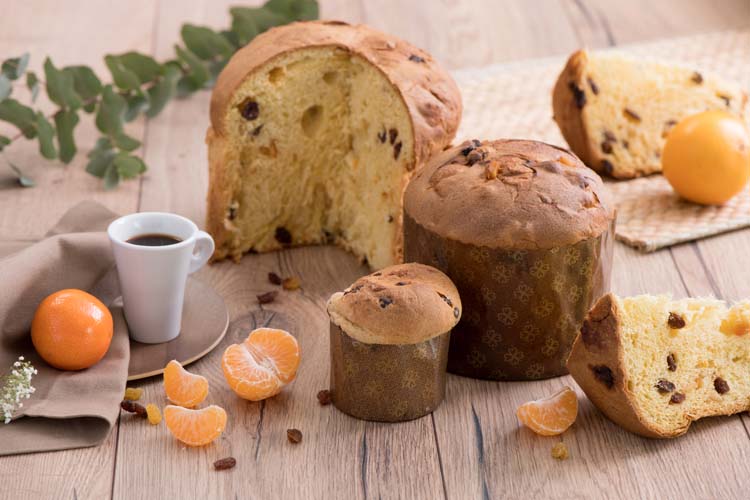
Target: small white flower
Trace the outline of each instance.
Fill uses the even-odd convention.
[[[31,383],[33,375],[37,374],[37,370],[32,366],[30,362],[25,361],[23,356],[20,356],[17,361],[13,363],[10,374],[0,378],[2,396],[0,398],[0,404],[5,424],[8,424],[12,419],[12,415],[15,410],[23,407],[22,399],[28,399],[35,390]]]

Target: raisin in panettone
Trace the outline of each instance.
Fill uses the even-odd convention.
[[[637,59],[615,51],[591,52],[580,50],[571,55],[554,88],[553,95],[554,117],[571,149],[592,169],[619,178],[629,178],[661,171],[661,155],[666,137],[670,129],[684,117],[710,109],[723,109],[743,117],[748,115],[747,96],[739,84],[722,80],[715,76],[672,64]]]
[[[216,241],[215,259],[230,257],[237,260],[246,252],[262,252],[293,245],[334,242],[354,252],[375,269],[401,261],[401,212],[403,188],[417,166],[451,142],[461,117],[461,99],[455,83],[430,55],[402,40],[365,26],[333,21],[295,23],[271,29],[237,52],[219,76],[211,100],[211,126],[206,134],[210,159],[207,228]]]
[[[411,263],[388,267],[359,279],[344,291],[335,293],[328,302],[327,307],[331,322],[330,337],[331,359],[331,399],[338,409],[357,418],[380,421],[403,421],[420,417],[434,410],[444,398],[446,365],[451,330],[460,319],[462,304],[455,286],[445,274],[436,269],[422,264]]]
[[[732,414],[750,410],[750,302],[740,302],[729,308],[724,302],[713,299],[684,299],[673,301],[667,296],[646,295],[622,298],[610,293],[600,299],[588,314],[568,360],[569,372],[594,404],[613,421],[630,431],[648,437],[673,437],[685,433],[693,421],[707,416]]]
[[[566,373],[565,363],[574,339],[591,304],[608,289],[612,254],[614,209],[607,191],[598,176],[567,150],[539,142],[523,140],[475,141],[447,150],[419,171],[407,187],[404,202],[404,251],[406,260],[425,263],[444,271],[455,282],[464,306],[464,313],[451,338],[448,371],[478,378],[505,380],[539,379]]]

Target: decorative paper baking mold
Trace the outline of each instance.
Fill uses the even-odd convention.
[[[520,138],[535,139],[559,145],[566,144],[552,118],[551,90],[558,74],[564,66],[565,58],[560,57],[455,71],[454,75],[462,92],[464,107],[464,116],[455,143],[468,139]],[[679,200],[661,174],[630,181],[606,182],[614,195],[618,211],[616,238],[631,246],[648,251],[744,227],[750,226],[750,191],[746,190],[723,207],[702,207]],[[729,31],[620,47],[616,48],[647,58],[671,61],[736,80],[750,91],[750,31]]]

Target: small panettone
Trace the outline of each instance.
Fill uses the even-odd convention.
[[[245,252],[264,252],[293,245],[335,243],[350,250],[376,269],[402,261],[401,220],[403,189],[417,166],[451,142],[461,117],[461,98],[455,83],[430,55],[398,38],[367,27],[335,21],[299,22],[271,29],[237,52],[219,75],[211,100],[211,124],[207,133],[209,164],[209,188],[206,226],[216,243],[215,259],[230,257],[238,261]]]
[[[448,370],[466,376],[503,380],[541,379],[566,373],[565,360],[590,304],[608,290],[613,246],[614,209],[608,193],[597,175],[567,150],[539,142],[522,140],[501,140],[480,142],[475,140],[445,151],[417,173],[406,189],[404,204],[404,226],[405,260],[425,263],[444,271],[455,283],[464,305],[464,315],[451,338]]]
[[[724,302],[713,299],[684,299],[673,301],[667,296],[646,295],[621,298],[609,293],[600,299],[588,314],[568,360],[569,372],[594,404],[613,421],[629,431],[648,437],[665,438],[686,433],[692,421],[708,416],[727,415],[750,410],[750,302],[740,302],[729,308]]]
[[[461,318],[461,301],[455,286],[444,273],[425,265],[412,263],[392,266],[359,279],[344,291],[333,294],[328,302],[327,308],[331,322],[330,338],[331,346],[331,393],[333,402],[341,411],[361,419],[381,421],[403,421],[420,417],[433,411],[444,398],[446,365],[451,330]]]
[[[739,84],[722,80],[717,77],[673,64],[642,60],[614,51],[591,52],[580,50],[571,55],[554,88],[553,95],[554,117],[571,149],[592,169],[619,178],[629,178],[661,171],[661,155],[666,137],[670,129],[682,119],[696,113],[713,109],[722,109],[743,117],[748,117],[747,96]]]

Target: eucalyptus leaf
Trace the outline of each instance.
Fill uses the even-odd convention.
[[[4,74],[0,74],[0,101],[6,98],[11,95],[12,89],[12,83],[10,79]]]
[[[107,167],[105,172],[103,176],[104,180],[104,189],[109,190],[114,189],[119,183],[119,174],[118,170],[112,161]]]
[[[90,174],[100,178],[104,177],[108,168],[116,155],[116,153],[112,148],[112,144],[108,137],[100,137],[97,141],[95,148],[88,154],[89,160],[85,170]]]
[[[175,44],[175,50],[180,61],[188,66],[189,70],[186,76],[195,86],[196,89],[202,88],[210,78],[210,75],[207,69],[201,60],[194,54],[188,50],[182,48]]]
[[[11,143],[11,139],[5,136],[1,135],[0,136],[0,151],[2,151],[3,150],[5,146],[9,145]]]
[[[245,45],[259,34],[272,27],[287,23],[287,21],[284,16],[262,7],[234,7],[229,10],[232,18],[232,30],[237,36],[239,45]]]
[[[57,156],[57,151],[54,143],[55,129],[41,112],[36,112],[35,124],[37,132],[39,144],[39,149],[42,156],[48,159],[55,159]]]
[[[96,110],[97,106],[97,103],[95,99],[94,101],[87,103],[89,104],[84,105],[82,109],[87,113],[91,113]]]
[[[114,91],[113,85],[106,85],[103,90],[96,117],[96,125],[99,130],[106,134],[116,134],[122,130],[124,119],[124,115],[126,108],[126,102],[124,98]]]
[[[191,95],[192,94],[201,89],[201,87],[195,84],[195,83],[188,75],[184,75],[177,81],[176,88],[176,97],[181,99]]]
[[[131,51],[117,57],[125,68],[136,74],[141,83],[147,83],[152,81],[159,77],[162,73],[162,66],[151,57],[137,52]]]
[[[113,149],[113,144],[110,138],[106,136],[101,136],[96,142],[94,148],[89,152],[87,156],[91,158],[101,155]]]
[[[122,152],[116,155],[113,162],[120,177],[124,179],[131,179],[146,171],[146,165],[139,157]]]
[[[21,77],[26,70],[30,57],[29,53],[24,53],[23,55],[17,58],[12,58],[5,60],[0,68],[1,73],[11,80],[15,80]]]
[[[18,166],[8,161],[8,164],[12,171],[16,174],[19,185],[26,188],[32,187],[36,186],[33,180],[25,175]]]
[[[318,4],[316,0],[270,0],[265,3],[263,7],[286,17],[288,21],[300,20],[301,21],[317,19],[319,14]]]
[[[208,63],[208,69],[211,76],[211,82],[215,82],[221,72],[228,62],[228,60],[222,60],[218,60],[212,61]]]
[[[24,105],[12,98],[7,98],[4,100],[0,101],[0,120],[8,122],[15,126],[22,132],[25,137],[30,139],[36,136],[36,130],[35,123],[36,117],[34,111],[29,107]]]
[[[208,28],[189,24],[184,24],[181,30],[181,35],[184,42],[188,49],[201,59],[205,60],[209,60],[217,56],[230,57],[234,51],[234,48],[224,36]]]
[[[73,75],[74,83],[74,87],[76,91],[81,97],[85,101],[89,103],[86,107],[90,106],[90,101],[101,93],[102,89],[102,84],[98,76],[94,73],[92,69],[86,66],[69,66],[63,70]]]
[[[38,96],[40,87],[38,78],[35,72],[29,71],[26,75],[26,84],[31,93],[31,97],[32,103],[35,102]]]
[[[233,51],[235,51],[240,47],[239,39],[236,33],[230,30],[224,30],[219,33],[226,38],[229,43],[233,46]]]
[[[119,88],[125,90],[134,90],[140,87],[141,83],[137,74],[126,67],[118,56],[108,55],[105,58],[105,62],[112,75],[115,85]]]
[[[47,93],[50,99],[61,107],[68,108],[77,109],[83,104],[74,87],[74,76],[69,72],[60,70],[55,67],[49,57],[45,59],[44,65]]]
[[[130,152],[138,148],[141,144],[141,142],[134,138],[129,136],[123,132],[122,132],[113,136],[114,144],[118,148],[122,150]]]
[[[146,114],[149,118],[158,115],[170,99],[175,96],[177,80],[180,74],[180,70],[176,67],[171,65],[165,65],[164,74],[161,80],[148,89],[148,92],[150,104]]]
[[[77,149],[73,133],[75,128],[79,121],[78,113],[73,110],[60,110],[54,116],[55,126],[57,134],[57,138],[59,149],[59,154],[60,160],[64,163],[70,163],[77,153]]]
[[[126,110],[124,116],[125,122],[131,122],[143,111],[149,107],[149,100],[148,95],[143,93],[139,88],[139,92],[125,97],[126,103]]]

